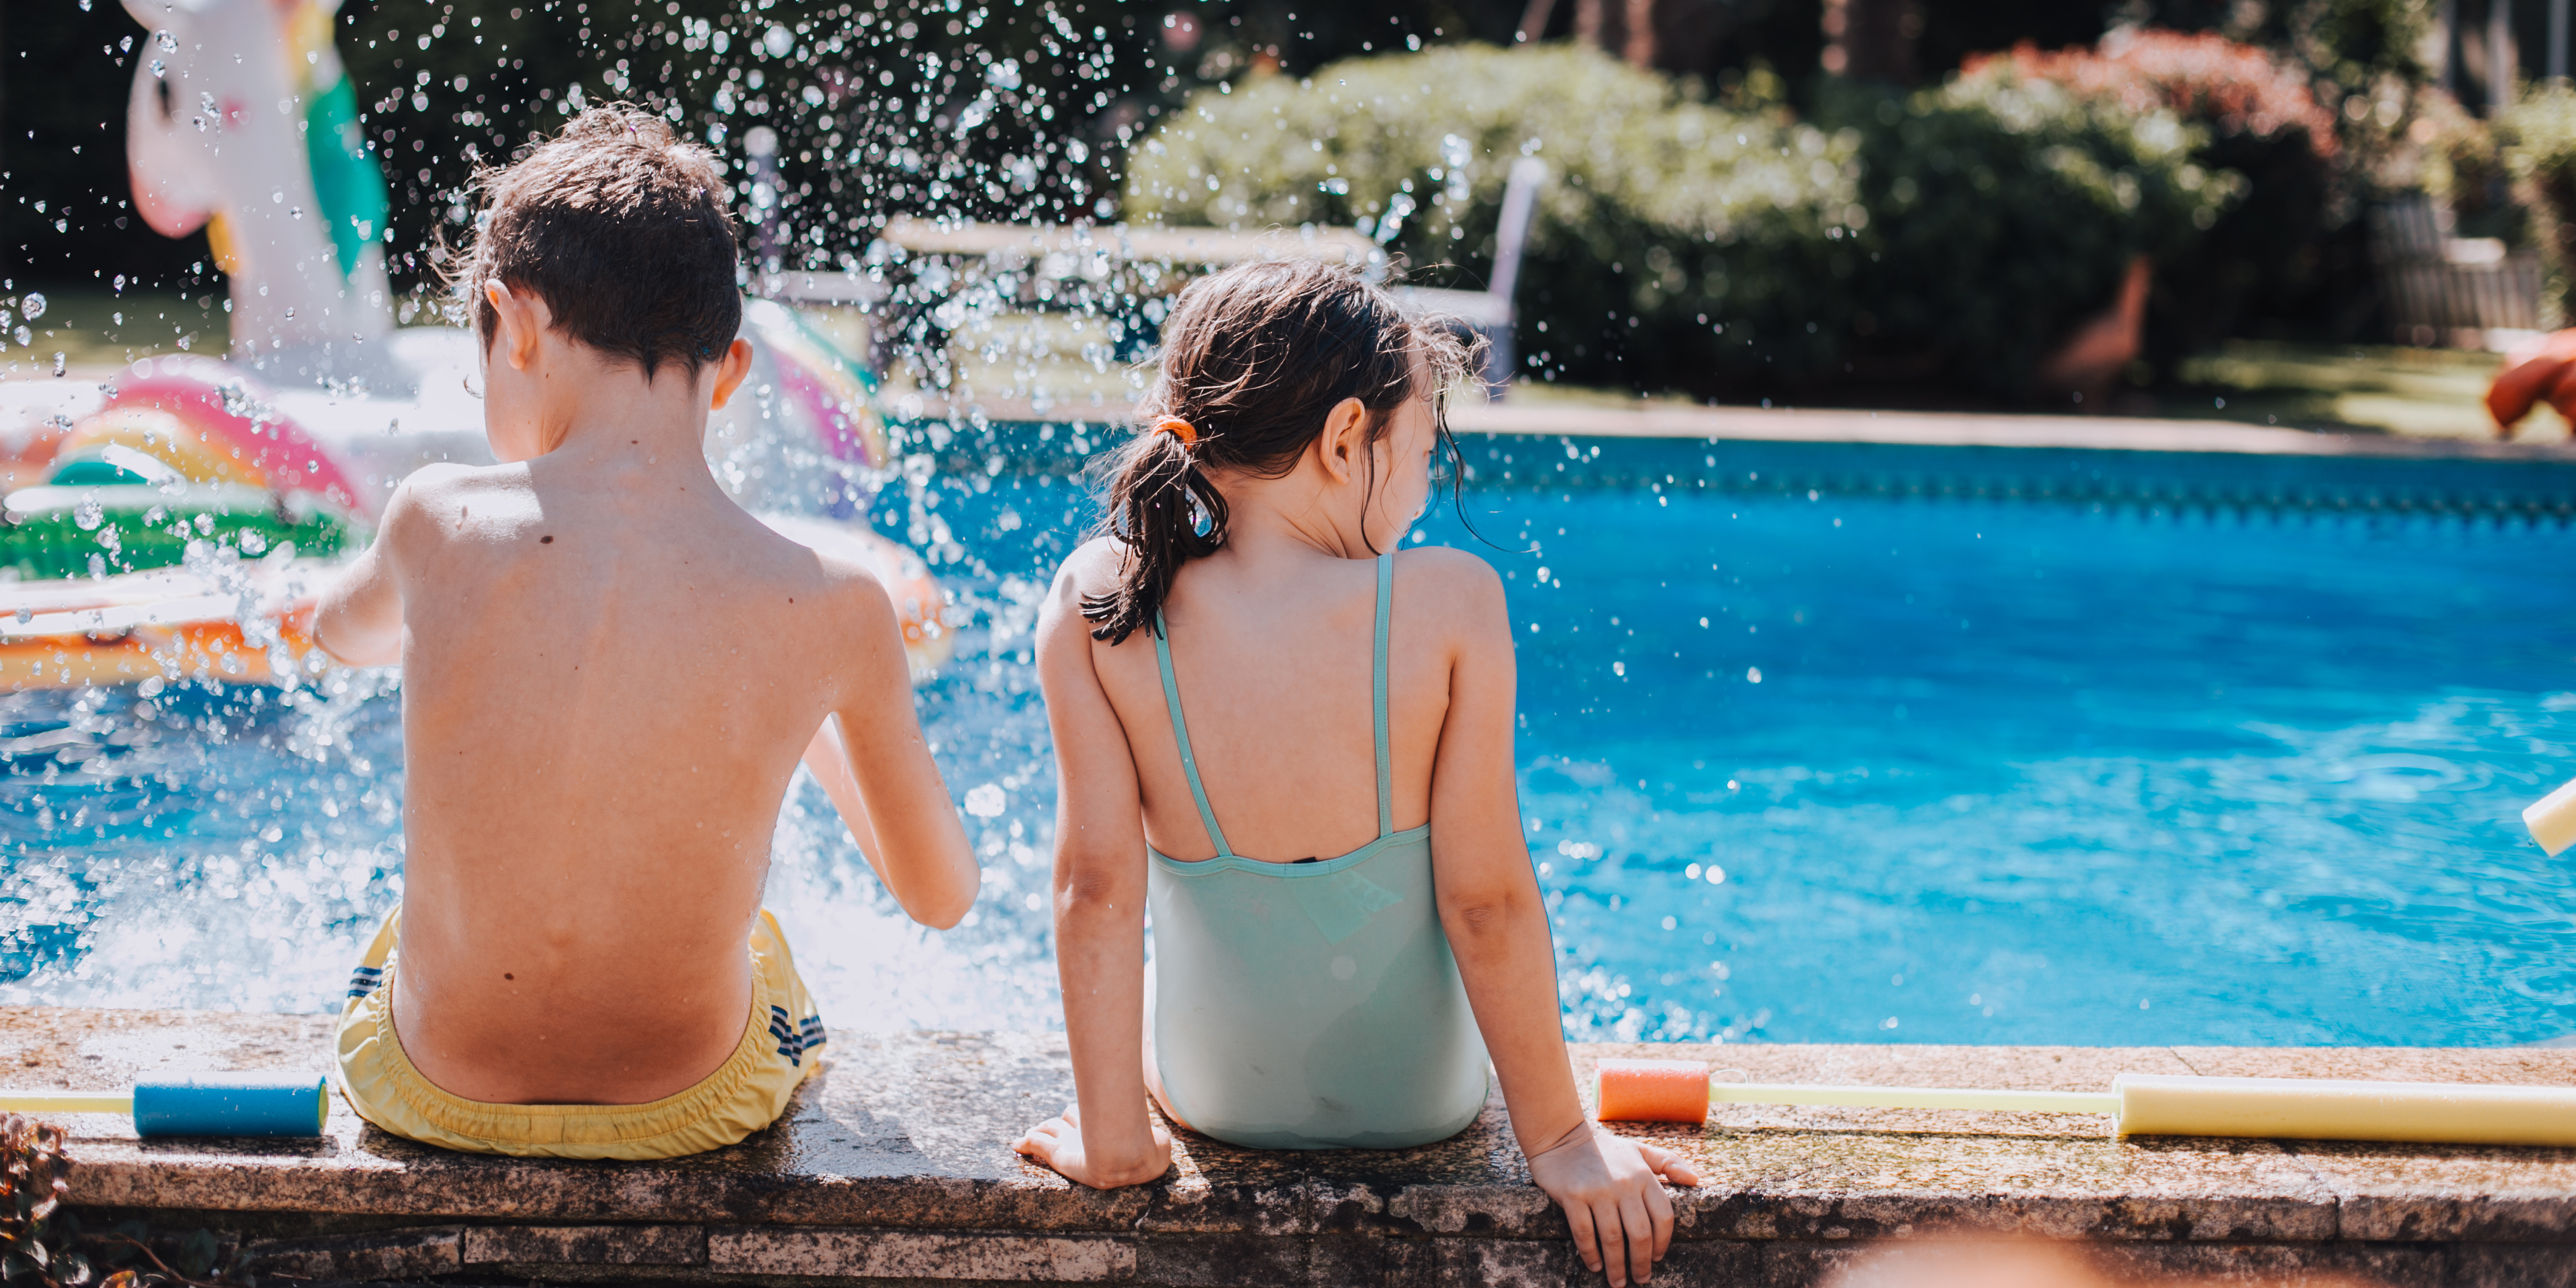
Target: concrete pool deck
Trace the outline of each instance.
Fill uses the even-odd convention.
[[[1414,1151],[1263,1154],[1185,1137],[1174,1172],[1158,1184],[1109,1193],[1082,1190],[1013,1156],[1007,1142],[1071,1098],[1061,1034],[839,1033],[784,1124],[723,1152],[659,1165],[527,1161],[454,1155],[387,1137],[334,1103],[327,1136],[308,1142],[137,1141],[122,1117],[70,1117],[71,1201],[88,1215],[237,1237],[253,1272],[301,1279],[795,1284],[969,1280],[1157,1285],[1558,1285],[1585,1282],[1554,1209],[1527,1181],[1498,1097],[1460,1138]],[[1678,1194],[1679,1236],[1658,1282],[1806,1286],[1874,1246],[1952,1234],[2082,1240],[2087,1253],[2117,1271],[2209,1274],[2251,1284],[2331,1271],[2391,1285],[2576,1284],[2576,1151],[2181,1139],[2111,1140],[2100,1117],[1725,1106],[1706,1129],[1633,1128],[1692,1155],[1705,1184]],[[2120,1072],[2576,1083],[2576,1050],[1593,1045],[1577,1048],[1578,1066],[1612,1054],[1689,1055],[1744,1069],[1749,1080],[2101,1090]],[[330,1019],[311,1016],[0,1007],[0,1059],[16,1087],[118,1088],[160,1069],[328,1068]]]

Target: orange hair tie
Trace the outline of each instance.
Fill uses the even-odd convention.
[[[1163,417],[1153,427],[1159,432],[1168,434],[1178,439],[1185,447],[1194,445],[1198,438],[1198,432],[1190,421],[1177,417]]]

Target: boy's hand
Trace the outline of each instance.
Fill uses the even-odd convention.
[[[1072,1181],[1100,1190],[1150,1182],[1163,1176],[1171,1168],[1170,1134],[1160,1126],[1151,1127],[1150,1149],[1128,1157],[1104,1156],[1087,1149],[1080,1128],[1079,1105],[1069,1106],[1061,1116],[1037,1127],[1012,1145],[1016,1151],[1046,1164]]]
[[[1673,1151],[1629,1140],[1584,1122],[1556,1145],[1528,1158],[1533,1181],[1562,1207],[1571,1226],[1576,1250],[1589,1270],[1606,1273],[1613,1288],[1650,1279],[1653,1263],[1668,1251],[1674,1224],[1672,1204],[1657,1178],[1690,1187],[1699,1183],[1695,1170]]]

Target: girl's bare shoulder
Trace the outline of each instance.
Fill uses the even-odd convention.
[[[1092,596],[1107,592],[1116,584],[1127,556],[1127,545],[1115,537],[1099,536],[1086,541],[1078,547],[1059,565],[1054,588],[1058,595]]]
[[[1040,609],[1040,631],[1042,638],[1077,630],[1087,637],[1091,628],[1082,613],[1083,602],[1107,597],[1116,589],[1126,554],[1125,544],[1105,535],[1088,540],[1068,555],[1058,568],[1049,593]]]
[[[1399,605],[1469,629],[1488,629],[1508,622],[1502,579],[1490,564],[1471,552],[1448,547],[1417,547],[1400,552],[1396,559],[1396,598]]]

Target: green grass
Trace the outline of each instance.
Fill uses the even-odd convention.
[[[2236,340],[2213,352],[2184,360],[2176,371],[2178,386],[2154,391],[2155,414],[2178,418],[2222,420],[2308,429],[2371,432],[2417,437],[2487,439],[2495,433],[2482,399],[2504,359],[2492,353],[2383,346],[2331,346]],[[2519,438],[2542,440],[2564,439],[2567,426],[2553,413],[2543,411],[2521,424]]]
[[[177,292],[131,291],[118,294],[92,288],[67,287],[60,289],[35,288],[48,299],[43,315],[26,324],[31,338],[22,345],[13,333],[0,366],[0,378],[50,374],[59,353],[67,368],[92,370],[125,364],[145,356],[184,351],[222,358],[228,348],[228,317],[221,296],[200,294],[182,298]]]

